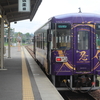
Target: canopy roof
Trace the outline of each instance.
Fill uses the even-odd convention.
[[[31,11],[29,12],[18,12],[18,0],[0,0],[0,13],[2,13],[2,15],[6,17],[9,22],[13,22],[27,19],[30,19],[31,22],[33,18],[40,5],[42,1],[43,0],[30,0],[31,4],[30,2],[31,6]]]

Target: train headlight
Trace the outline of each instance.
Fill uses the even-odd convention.
[[[67,62],[68,60],[68,58],[66,57],[56,57],[56,62]]]

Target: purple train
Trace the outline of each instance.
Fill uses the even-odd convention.
[[[45,24],[34,33],[34,51],[35,59],[42,64],[42,65],[45,69],[45,71],[47,74],[51,76],[52,82],[57,88],[59,90],[70,90],[75,91],[73,90],[85,91],[83,90],[87,91],[99,89],[99,85],[100,85],[99,81],[100,69],[100,15],[96,14],[86,13],[73,13],[71,14],[67,14],[55,16],[53,17]]]

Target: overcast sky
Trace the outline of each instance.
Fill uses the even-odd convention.
[[[17,24],[11,23],[11,28],[14,28],[15,30],[15,32],[20,32],[25,33],[29,32],[30,33],[34,33],[34,31],[35,31],[41,26],[48,21],[48,19],[52,17],[53,16],[62,14],[73,13],[78,13],[79,9],[78,8],[80,7],[82,12],[85,13],[83,12],[92,13],[96,13],[100,14],[100,0],[42,0],[42,2],[37,11],[32,21],[30,23],[30,20],[28,20],[18,21]]]

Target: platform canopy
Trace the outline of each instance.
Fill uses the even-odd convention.
[[[30,19],[31,22],[38,9],[42,1],[43,0],[30,0],[30,12],[19,12],[18,9],[18,1],[20,0],[0,0],[0,13],[4,16],[5,16],[9,23],[10,22],[14,22],[27,19]]]

